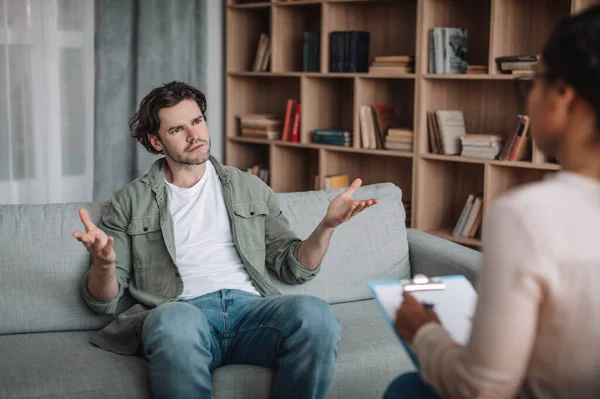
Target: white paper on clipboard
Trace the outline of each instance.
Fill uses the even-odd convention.
[[[446,276],[440,278],[446,286],[444,290],[420,291],[410,292],[418,301],[434,304],[434,308],[443,326],[457,343],[464,345],[469,341],[472,324],[472,320],[477,301],[477,294],[470,282],[463,276]],[[401,281],[383,281],[368,283],[374,296],[391,325],[395,324],[396,313],[402,302],[403,285]]]

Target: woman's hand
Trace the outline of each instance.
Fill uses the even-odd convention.
[[[405,291],[403,294],[403,302],[396,314],[395,328],[399,335],[408,343],[412,343],[415,335],[422,326],[430,322],[441,323],[437,315],[433,309],[416,300],[411,294]]]

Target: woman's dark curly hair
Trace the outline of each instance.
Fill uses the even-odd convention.
[[[544,48],[542,54],[542,59],[546,67],[544,74],[544,80],[550,83],[560,79],[574,88],[579,95],[590,103],[595,111],[597,120],[600,126],[600,4],[589,8],[578,14],[566,18],[559,23]]]
[[[148,151],[154,154],[160,154],[161,152],[155,150],[152,146],[147,134],[157,135],[160,125],[159,113],[162,108],[171,107],[186,99],[194,100],[198,105],[205,119],[207,106],[205,94],[201,90],[197,89],[190,85],[183,82],[174,81],[163,85],[154,89],[141,101],[139,109],[129,120],[129,127],[131,135],[137,139]]]

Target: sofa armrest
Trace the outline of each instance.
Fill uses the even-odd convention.
[[[464,276],[475,286],[482,255],[481,252],[468,248],[445,239],[411,228],[407,230],[407,235],[409,247],[409,255],[412,275],[419,273],[429,276],[439,276],[459,274]]]

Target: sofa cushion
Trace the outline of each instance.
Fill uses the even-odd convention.
[[[293,286],[280,282],[276,277],[272,278],[279,290],[284,293],[315,295],[331,303],[368,299],[372,297],[367,285],[368,280],[387,280],[407,278],[410,276],[407,235],[405,224],[405,212],[402,203],[402,191],[390,182],[363,186],[357,190],[353,198],[367,199],[375,197],[379,199],[380,203],[360,213],[348,222],[341,225],[334,234],[328,251],[322,263],[321,271],[316,278],[306,284]],[[345,189],[329,190],[278,194],[281,208],[289,221],[292,228],[302,239],[307,238],[323,218],[331,200]]]
[[[73,231],[82,231],[83,227],[76,210],[83,205],[90,213],[92,220],[99,221],[102,208],[101,204],[70,204],[33,205],[0,205],[0,297],[2,304],[0,308],[0,334],[32,332],[98,329],[108,323],[109,318],[96,315],[85,304],[79,291],[80,281],[88,267],[90,257],[84,246],[72,237]]]
[[[143,359],[135,356],[123,356],[104,351],[88,343],[91,332],[66,332],[59,333],[24,334],[0,336],[0,397],[9,399],[16,398],[136,398],[149,397],[147,367]],[[374,300],[332,305],[342,324],[342,338],[338,347],[338,359],[335,377],[331,387],[329,398],[380,398],[390,382],[401,373],[413,371],[414,367],[390,327],[385,321]],[[242,365],[220,367],[213,374],[214,398],[264,398],[268,396],[273,376],[273,371],[261,367]]]

